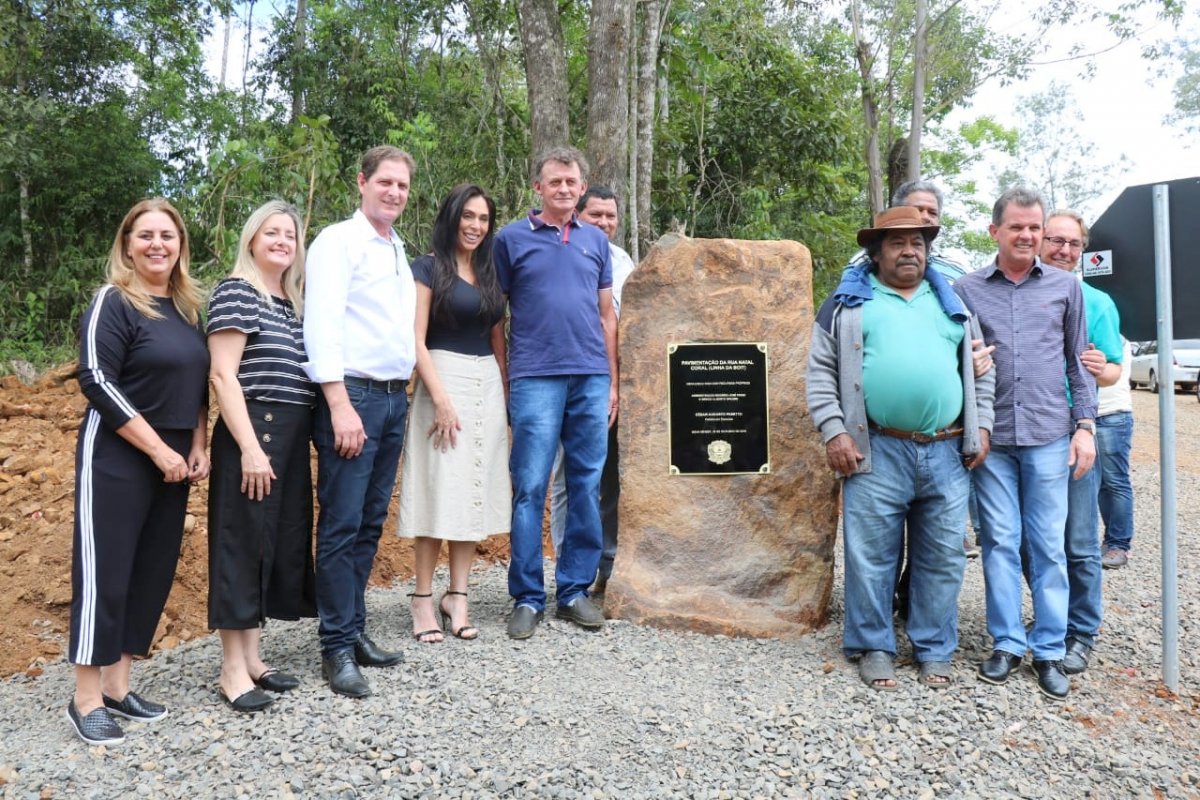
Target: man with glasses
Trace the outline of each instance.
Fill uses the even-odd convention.
[[[1102,618],[1102,597],[1098,502],[1103,454],[1103,441],[1099,439],[1100,416],[1097,420],[1097,467],[1069,481],[1068,509],[1064,540],[1069,588],[1069,600],[1063,669],[1068,674],[1082,673],[1086,668]],[[1081,356],[1084,365],[1100,387],[1112,386],[1120,379],[1123,353],[1117,308],[1108,295],[1086,283],[1081,283],[1086,317],[1089,348]],[[1041,261],[1073,274],[1087,243],[1088,229],[1081,215],[1069,209],[1055,209],[1048,215],[1041,250]]]

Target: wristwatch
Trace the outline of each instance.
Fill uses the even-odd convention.
[[[1088,431],[1093,436],[1095,436],[1095,426],[1094,422],[1084,420],[1075,422],[1075,431],[1084,430]]]

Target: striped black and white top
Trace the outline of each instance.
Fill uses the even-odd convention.
[[[301,365],[306,360],[302,323],[296,316],[290,301],[277,297],[264,300],[246,280],[228,277],[216,286],[209,301],[207,331],[209,335],[222,330],[237,330],[248,336],[238,372],[238,379],[245,397],[253,400],[314,405],[316,400],[315,386],[308,378]]]

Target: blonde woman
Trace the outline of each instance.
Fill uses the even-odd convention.
[[[109,255],[107,279],[82,317],[79,382],[88,403],[78,437],[69,660],[75,665],[75,691],[66,714],[76,733],[88,744],[116,744],[125,736],[113,715],[146,722],[164,718],[168,709],[129,690],[132,656],[147,654],[174,577],[180,551],[189,485],[208,476],[206,390],[209,359],[198,319],[203,297],[189,276],[188,235],[178,211],[165,200],[157,198],[140,201],[123,218]]]
[[[254,211],[243,227],[232,274],[216,286],[209,303],[208,332],[212,384],[221,410],[212,441],[213,476],[209,497],[209,626],[219,631],[223,647],[219,693],[236,712],[255,712],[274,702],[268,692],[286,692],[299,686],[297,677],[267,666],[260,654],[261,625],[266,618],[291,619],[315,616],[312,556],[312,482],[308,445],[316,390],[304,373],[303,312],[304,252],[299,216],[290,205],[275,200]]]

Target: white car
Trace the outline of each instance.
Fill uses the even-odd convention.
[[[1200,369],[1200,339],[1180,339],[1173,342],[1172,379],[1175,386],[1188,390],[1197,386]],[[1143,384],[1152,392],[1157,393],[1163,380],[1159,374],[1157,341],[1150,341],[1139,348],[1132,359],[1130,381],[1134,389]]]

